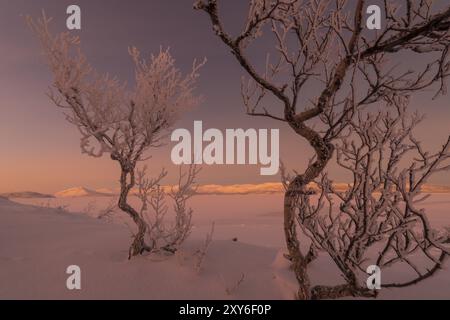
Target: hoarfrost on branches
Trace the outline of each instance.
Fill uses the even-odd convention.
[[[175,61],[168,50],[160,49],[159,53],[146,60],[142,58],[138,49],[134,47],[129,48],[129,53],[135,65],[135,86],[131,90],[117,79],[107,74],[98,74],[89,64],[80,47],[80,39],[67,31],[53,36],[49,29],[50,20],[44,13],[40,19],[27,18],[29,26],[39,39],[49,66],[54,78],[53,87],[48,95],[58,107],[63,108],[68,121],[77,127],[81,134],[81,152],[94,157],[100,157],[106,153],[121,166],[120,182],[121,190],[117,206],[132,218],[138,228],[130,249],[130,257],[153,249],[145,242],[147,225],[137,210],[127,203],[129,193],[136,184],[136,166],[138,162],[148,159],[148,150],[152,147],[158,147],[182,112],[199,104],[201,100],[194,92],[200,69],[206,61],[201,63],[193,62],[191,73],[184,75],[175,67]]]
[[[377,127],[391,118],[385,113],[362,120],[361,109],[397,106],[401,119],[407,119],[405,101],[412,94],[431,88],[436,89],[436,96],[446,93],[446,83],[450,74],[449,50],[450,44],[450,5],[438,6],[437,1],[383,1],[385,20],[382,29],[376,31],[364,30],[366,0],[249,0],[248,16],[237,36],[227,32],[220,13],[221,0],[197,0],[193,8],[203,11],[209,16],[214,33],[230,50],[249,77],[242,82],[243,101],[248,115],[270,118],[287,123],[296,134],[308,141],[314,152],[314,156],[304,171],[287,180],[284,204],[284,231],[289,255],[299,288],[297,295],[300,299],[336,298],[346,296],[375,296],[361,287],[354,274],[361,264],[359,260],[372,241],[378,241],[378,237],[370,238],[377,226],[389,234],[395,234],[393,241],[415,242],[418,250],[426,254],[434,248],[443,254],[442,259],[429,256],[435,267],[429,271],[418,275],[410,284],[423,280],[440,268],[448,253],[432,233],[424,213],[416,208],[413,198],[420,197],[420,186],[432,174],[448,168],[445,164],[438,171],[434,165],[448,159],[448,148],[444,148],[431,159],[417,140],[408,146],[418,152],[421,160],[414,163],[412,168],[401,169],[397,172],[387,171],[377,179],[365,175],[360,163],[345,163],[344,158],[356,147],[354,139],[363,139],[364,148],[393,147],[400,157],[405,146],[387,146],[380,135],[386,134],[394,139],[401,139],[394,133],[379,132],[375,135],[352,135],[348,140],[342,140],[349,130]],[[331,210],[327,223],[319,212],[334,194],[325,174],[326,165],[337,153],[340,165],[365,181],[365,188],[353,187],[351,193],[340,197],[348,206]],[[326,251],[343,273],[346,284],[332,287],[312,287],[308,273],[308,265],[316,256],[318,250]],[[381,209],[374,205],[379,202],[372,197],[370,191],[381,182],[396,186],[395,201],[386,194]],[[404,52],[420,54],[424,65],[411,70],[403,70],[394,64]],[[263,39],[264,44],[271,43],[267,49],[266,64],[258,66],[248,52],[249,45]],[[312,207],[313,191],[307,186],[319,178],[320,202]],[[308,234],[313,243],[306,253],[302,251],[298,231]],[[403,249],[392,262],[399,262],[411,248],[398,245],[397,250]],[[269,97],[276,99],[279,109],[265,107]],[[408,212],[404,218],[391,211],[399,210],[401,205]],[[374,163],[371,170],[384,171],[382,163]],[[366,154],[365,163],[371,163],[373,155]],[[356,224],[345,230],[341,223]],[[311,96],[312,87],[320,89],[317,94]],[[414,231],[412,219],[415,227],[421,225],[421,232]],[[357,211],[349,205],[358,202]],[[378,222],[379,217],[387,219],[385,223]],[[375,221],[369,221],[361,216],[372,217]],[[406,179],[411,179],[409,190]],[[389,252],[396,246],[388,245]],[[396,231],[400,224],[402,234]],[[383,257],[378,263],[387,263]],[[342,256],[345,247],[349,252]],[[414,180],[421,175],[423,180]],[[388,211],[387,203],[393,207]]]

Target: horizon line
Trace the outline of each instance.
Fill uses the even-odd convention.
[[[284,185],[280,182],[266,182],[262,183],[223,184],[200,184],[196,186],[196,195],[239,195],[262,194],[280,194],[284,192]],[[42,193],[38,191],[22,191],[1,193],[0,196],[13,197],[13,196],[28,195],[45,196],[59,198],[70,197],[93,196],[113,196],[118,194],[119,189],[101,188],[92,188],[81,186],[77,186],[51,193]],[[422,189],[422,193],[450,193],[450,185],[430,184],[425,184]],[[336,190],[340,192],[345,191],[353,184],[350,183],[338,182],[333,184]],[[168,190],[177,186],[171,185],[166,185],[162,187]],[[315,189],[314,183],[311,183],[309,187]],[[131,192],[131,196],[136,193],[136,188]]]

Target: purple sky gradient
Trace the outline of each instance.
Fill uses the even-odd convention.
[[[116,164],[107,157],[96,159],[81,155],[79,147],[79,137],[77,129],[65,121],[61,111],[52,105],[45,93],[51,82],[51,76],[40,53],[39,44],[28,29],[23,16],[27,14],[37,17],[43,8],[53,18],[52,29],[59,32],[65,29],[66,9],[68,5],[76,3],[82,8],[82,46],[92,65],[100,72],[108,72],[132,83],[133,67],[127,51],[128,46],[133,45],[139,48],[143,54],[157,52],[161,46],[170,47],[179,67],[184,71],[190,67],[193,59],[207,57],[209,63],[202,69],[198,90],[205,98],[205,103],[185,116],[176,126],[191,129],[194,120],[202,120],[204,128],[281,128],[281,158],[289,168],[302,170],[312,152],[308,145],[281,123],[267,119],[245,116],[240,93],[240,80],[243,73],[231,54],[213,34],[207,16],[192,9],[192,0],[171,1],[143,0],[79,0],[75,2],[63,0],[0,0],[0,166],[0,192],[31,190],[46,192],[52,192],[78,185],[99,188],[116,186],[119,171]],[[450,107],[450,96],[445,96],[431,102],[432,91],[413,96],[411,108],[427,114],[427,119],[416,131],[428,148],[438,148],[449,133]],[[204,166],[199,182],[223,184],[280,181],[278,176],[260,177],[259,166]],[[228,29],[238,30],[246,13],[246,0],[227,0],[222,12]],[[163,166],[172,171],[168,183],[173,182],[176,171],[170,160],[170,151],[173,144],[169,143],[166,147],[157,150],[147,164],[156,174]],[[450,184],[450,174],[443,174],[431,181],[438,184]],[[263,62],[266,57],[256,48],[251,53],[256,61]],[[345,181],[348,177],[339,171],[334,171],[336,180]],[[408,66],[419,64],[418,57],[407,57]],[[332,164],[330,170],[336,170]]]

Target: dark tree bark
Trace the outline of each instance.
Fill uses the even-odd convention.
[[[130,216],[137,226],[137,230],[136,234],[134,234],[132,243],[129,250],[129,259],[134,256],[140,255],[146,252],[151,252],[151,247],[147,245],[145,241],[145,237],[147,230],[147,225],[143,218],[139,214],[133,207],[129,205],[127,201],[130,190],[135,186],[135,168],[131,168],[121,165],[121,173],[120,184],[121,188],[120,195],[118,202],[118,207]]]

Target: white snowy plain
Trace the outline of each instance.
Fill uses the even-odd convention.
[[[103,208],[112,199],[105,197],[56,198],[50,200],[36,199],[0,199],[0,299],[293,299],[296,287],[295,279],[285,258],[281,208],[282,194],[261,195],[205,195],[195,197],[192,201],[194,230],[183,247],[172,257],[163,257],[152,255],[127,260],[130,232],[120,221],[120,217],[114,222],[109,222],[93,217],[96,208]],[[379,299],[450,299],[450,267],[448,263],[437,275],[417,285],[404,289],[381,289]],[[434,226],[450,226],[450,194],[434,194],[425,202],[429,218]],[[324,253],[311,266],[310,275],[313,284],[339,284],[342,277]],[[66,268],[70,265],[78,265],[81,269],[81,290],[67,290],[66,285]],[[194,253],[202,246],[214,220],[215,226],[213,240],[204,259],[200,273],[196,269],[197,258]],[[410,274],[403,270],[396,270],[388,277],[399,281]],[[52,208],[58,206],[67,206],[65,211]]]

